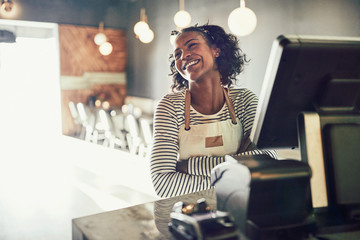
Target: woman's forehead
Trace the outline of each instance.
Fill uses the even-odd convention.
[[[187,43],[187,42],[192,40],[193,39],[199,40],[200,41],[204,40],[205,41],[204,37],[198,32],[194,31],[190,31],[192,32],[185,32],[178,35],[175,42],[175,48],[181,45],[183,45]]]

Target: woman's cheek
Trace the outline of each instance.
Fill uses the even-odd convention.
[[[177,62],[176,65],[176,69],[182,76],[184,74],[181,68],[181,63]]]

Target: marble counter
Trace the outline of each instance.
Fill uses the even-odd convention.
[[[216,197],[214,189],[208,190],[166,199],[159,200],[122,209],[102,213],[75,219],[72,220],[73,240],[98,240],[145,239],[159,240],[166,239],[173,239],[168,229],[168,224],[170,221],[170,213],[174,204],[179,201],[182,201],[188,203],[196,203],[197,200],[201,198],[205,198],[208,204],[212,209],[216,209]]]

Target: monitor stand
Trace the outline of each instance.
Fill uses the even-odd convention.
[[[351,231],[360,229],[360,175],[358,171],[360,168],[359,146],[360,140],[360,114],[345,114],[341,113],[333,114],[320,114],[316,112],[305,112],[298,115],[298,135],[302,161],[308,163],[312,171],[312,176],[310,180],[312,203],[317,224],[318,232],[329,233]]]

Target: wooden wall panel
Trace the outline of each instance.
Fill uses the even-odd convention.
[[[82,76],[84,72],[124,72],[126,65],[126,39],[125,32],[121,30],[108,29],[104,29],[104,32],[113,47],[113,52],[107,56],[102,56],[98,50],[98,46],[93,41],[94,37],[98,32],[98,28],[92,27],[84,27],[68,25],[59,25],[60,62],[61,74],[63,76]]]

